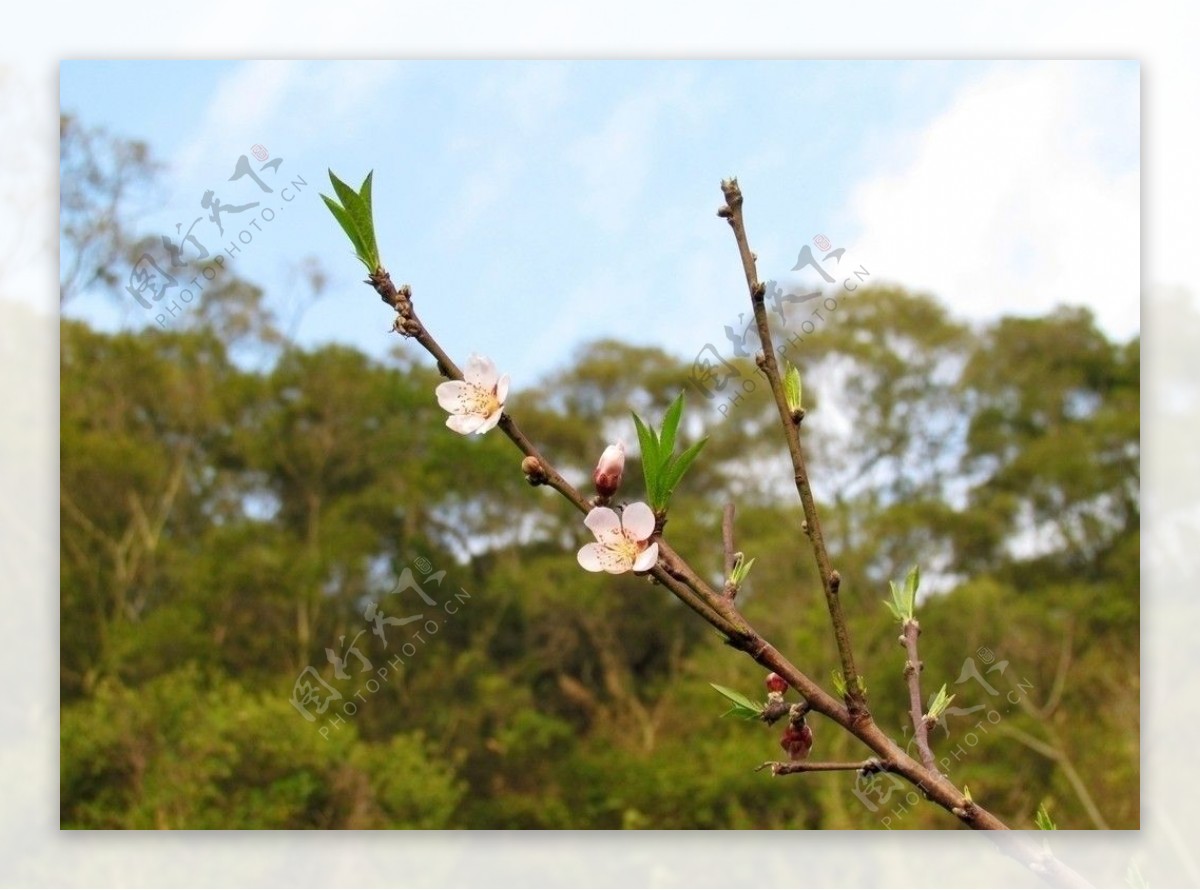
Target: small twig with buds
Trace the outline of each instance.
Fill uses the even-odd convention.
[[[926,768],[934,772],[938,772],[936,760],[929,742],[929,723],[924,715],[920,681],[920,676],[923,666],[919,656],[917,639],[920,633],[919,622],[914,618],[904,620],[900,641],[906,648],[907,657],[904,669],[909,691],[910,703],[910,718],[913,724],[918,749],[922,762]]]
[[[863,686],[860,682],[834,571],[826,548],[799,438],[799,425],[789,402],[787,388],[778,365],[765,304],[765,285],[758,280],[755,255],[750,248],[743,215],[743,196],[735,178],[722,181],[721,186],[726,202],[718,211],[718,215],[726,219],[733,231],[739,252],[762,347],[756,360],[766,375],[778,410],[794,471],[794,479],[803,507],[808,535],[822,582],[846,685],[846,703],[853,720],[869,720]]]
[[[856,771],[864,777],[879,773],[893,772],[895,767],[889,762],[874,757],[860,762],[788,762],[768,761],[755,768],[756,772],[768,769],[776,776],[800,773],[843,771]]]
[[[748,576],[755,559],[746,560],[744,553],[734,550],[734,531],[733,524],[735,509],[733,502],[729,502],[725,506],[722,523],[725,573],[722,595],[731,602],[735,599],[742,584]]]

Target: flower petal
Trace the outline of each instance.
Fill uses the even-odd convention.
[[[455,414],[448,417],[445,424],[454,431],[465,435],[478,432],[481,425],[486,419],[482,415],[474,414]]]
[[[598,543],[592,543],[584,546],[577,554],[577,558],[581,566],[587,570],[595,572],[603,571],[613,574],[628,572],[631,567],[631,561],[622,550],[608,547]]]
[[[601,554],[605,552],[603,547],[596,543],[589,543],[584,546],[578,551],[577,558],[580,565],[589,572],[598,572],[603,571],[603,564],[601,558]]]
[[[444,410],[454,413],[461,413],[461,407],[468,399],[473,391],[469,384],[462,381],[447,381],[438,385],[435,391],[439,404]]]
[[[506,374],[500,377],[496,385],[496,398],[502,407],[505,403],[509,391],[510,381],[509,375]]]
[[[655,523],[655,517],[649,506],[642,502],[636,502],[626,506],[622,515],[622,525],[627,535],[640,542],[649,538],[654,531]]]
[[[615,543],[622,541],[621,522],[615,511],[607,507],[595,507],[590,511],[585,519],[585,524],[593,533],[601,544]]]
[[[658,557],[658,544],[656,541],[639,554],[633,563],[632,569],[637,572],[643,572],[648,571],[654,567],[657,563]]]
[[[485,390],[491,391],[496,385],[498,376],[496,368],[491,359],[486,356],[473,353],[469,358],[464,373],[464,377],[467,382],[478,386]]]
[[[502,415],[502,411],[498,409],[485,418],[479,427],[474,432],[481,434],[488,432],[497,425]]]

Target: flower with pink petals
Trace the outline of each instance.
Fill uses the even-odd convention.
[[[597,540],[584,546],[578,553],[578,561],[583,568],[592,572],[604,571],[615,574],[631,571],[644,572],[654,568],[658,559],[658,542],[646,544],[655,530],[655,515],[645,503],[637,502],[625,507],[621,515],[607,507],[594,507],[586,517],[585,524],[593,533]]]
[[[500,420],[509,387],[509,375],[499,376],[492,359],[472,353],[467,363],[462,380],[444,382],[436,388],[436,395],[440,406],[451,414],[445,423],[449,428],[461,434],[482,434],[494,428]]]
[[[619,440],[615,444],[607,446],[601,456],[593,475],[593,479],[597,493],[601,496],[607,498],[612,497],[616,492],[621,484],[625,460],[624,444]]]

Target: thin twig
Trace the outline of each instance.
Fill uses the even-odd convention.
[[[1064,690],[1072,658],[1074,627],[1074,621],[1068,618],[1066,631],[1064,637],[1056,673],[1049,696],[1039,709],[1041,717],[1048,720],[1059,704]]]
[[[929,742],[929,726],[924,717],[920,680],[920,676],[923,666],[918,653],[919,622],[914,618],[903,621],[902,640],[906,648],[907,656],[904,671],[908,686],[910,701],[910,718],[913,725],[919,753],[926,768],[934,772],[938,772],[936,761]]]
[[[834,571],[826,548],[799,438],[798,428],[788,404],[777,361],[764,300],[766,287],[758,280],[755,255],[750,249],[743,217],[743,196],[735,178],[720,183],[726,202],[717,213],[729,222],[735,237],[749,291],[762,349],[758,360],[768,379],[780,417],[793,467],[795,484],[803,506],[807,528],[819,574],[821,578],[846,685],[846,703],[855,720],[865,720],[869,717],[862,685],[856,668],[848,630],[840,600],[840,576]]]
[[[735,560],[734,529],[735,504],[731,501],[724,506],[722,527],[724,552],[724,565],[725,577],[729,578],[732,574]]]
[[[736,564],[736,556],[734,538],[734,527],[735,505],[731,500],[725,505],[723,513],[722,532],[724,555],[724,575],[725,579],[723,595],[732,601],[736,596],[738,587],[733,577],[734,568]]]
[[[802,773],[840,771],[857,771],[865,776],[876,773],[893,772],[895,767],[889,762],[874,757],[860,762],[822,762],[804,761],[790,762],[768,761],[756,768],[756,772],[769,768],[774,776]]]

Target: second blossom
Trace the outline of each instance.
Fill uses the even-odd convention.
[[[578,553],[578,561],[584,569],[594,572],[603,571],[616,574],[632,571],[642,572],[651,570],[658,561],[658,543],[647,543],[655,530],[655,517],[649,506],[641,502],[628,504],[620,515],[608,507],[594,507],[585,518],[585,525],[595,534],[596,542],[585,545]]]

